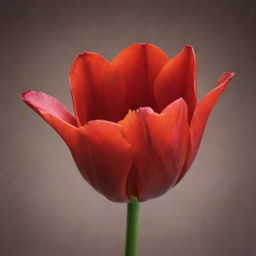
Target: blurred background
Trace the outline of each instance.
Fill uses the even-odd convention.
[[[94,51],[110,59],[125,47],[136,42],[146,42],[155,44],[164,50],[170,57],[174,56],[187,44],[193,45],[197,54],[198,72],[198,89],[200,98],[216,85],[217,78],[225,71],[235,71],[236,75],[216,106],[210,118],[199,153],[190,171],[179,185],[160,198],[145,202],[141,205],[140,256],[256,256],[256,207],[255,132],[256,128],[255,111],[256,92],[255,65],[256,52],[255,41],[256,8],[255,1],[243,0],[202,1],[168,0],[123,0],[59,1],[55,0],[14,1],[0,0],[0,110],[1,114],[0,129],[1,134],[0,209],[0,256],[38,256],[123,255],[124,244],[126,205],[112,203],[96,192],[82,179],[67,148],[53,130],[19,99],[19,94],[26,90],[33,89],[45,92],[57,98],[72,110],[68,74],[73,60],[79,52]]]

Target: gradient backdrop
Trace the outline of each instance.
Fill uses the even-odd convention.
[[[236,75],[216,106],[211,116],[198,156],[190,171],[179,185],[163,197],[143,203],[141,207],[140,256],[256,256],[256,206],[255,133],[256,129],[255,114],[256,87],[255,82],[255,11],[255,1],[242,0],[238,1],[201,1],[169,0],[141,1],[137,0],[101,1],[13,1],[1,0],[0,5],[0,87],[1,137],[0,208],[0,256],[82,256],[123,255],[126,205],[112,203],[97,193],[81,178],[65,145],[52,129],[19,99],[19,93],[29,89],[41,90],[59,99],[71,109],[68,75],[73,60],[78,53],[88,50],[97,52],[110,59],[125,47],[139,41],[153,43],[165,50],[170,57],[176,55],[186,43],[193,45],[197,54],[198,70],[198,88],[200,97],[214,87],[219,76],[225,71],[235,71]]]

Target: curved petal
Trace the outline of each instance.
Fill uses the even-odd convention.
[[[121,202],[126,202],[130,200],[127,194],[126,189],[127,177],[132,163],[133,155],[131,147],[122,136],[120,125],[106,121],[96,120],[90,122],[86,125],[78,129],[77,145],[71,150],[75,161],[83,177],[99,192],[112,201]]]
[[[187,109],[185,101],[180,99],[173,103],[160,114],[155,113],[151,108],[140,108],[139,110],[130,112],[123,121],[120,122],[124,136],[128,142],[132,145],[134,152],[134,162],[128,178],[128,185],[127,190],[130,196],[136,196],[141,202],[159,196],[163,194],[176,183],[185,159],[187,150],[188,134],[189,130],[187,116]]]
[[[140,107],[147,106],[156,107],[155,100],[153,94],[153,83],[161,69],[168,60],[167,55],[160,49],[154,45],[142,43],[138,43],[131,46],[125,49],[121,52],[112,60],[112,64],[114,65],[116,69],[122,76],[124,78],[127,89],[129,109],[136,109]]]
[[[75,118],[71,114],[61,103],[54,98],[42,92],[32,91],[28,91],[21,94],[22,100],[43,118],[48,124],[52,126],[68,145],[70,147],[73,142],[73,133],[75,132],[76,122]]]
[[[113,121],[120,121],[128,110],[126,98],[126,90],[124,82],[122,78],[114,69],[112,64],[101,56],[95,53],[87,52],[79,55],[74,62],[70,74],[71,91],[72,95],[75,115],[80,126],[91,120],[98,119],[103,119]]]
[[[207,121],[212,110],[215,104],[222,93],[234,75],[234,73],[227,72],[222,75],[218,81],[218,85],[203,98],[198,104],[195,110],[192,120],[190,128],[190,140],[188,153],[186,162],[178,181],[178,182],[182,179],[186,172],[189,168],[194,160],[198,151],[200,144],[205,128]]]
[[[98,191],[112,201],[125,202],[130,200],[126,192],[126,186],[128,173],[132,162],[133,154],[130,146],[121,135],[121,129],[120,125],[111,122],[98,120],[89,122],[87,125],[77,128],[75,119],[65,108],[62,104],[52,97],[41,92],[29,91],[22,94],[21,97],[25,103],[29,105],[34,110],[59,133],[69,147],[80,172],[87,181]]]
[[[154,84],[154,92],[157,103],[160,111],[168,105],[173,101],[181,97],[185,100],[188,106],[189,121],[191,120],[196,104],[196,64],[194,51],[191,46],[186,46],[182,52],[172,59],[169,60],[167,64],[163,67]]]

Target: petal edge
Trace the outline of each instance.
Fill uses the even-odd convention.
[[[188,106],[189,122],[191,119],[197,102],[196,95],[196,63],[195,54],[192,46],[187,45],[178,55],[168,61],[165,65],[161,70],[155,81],[154,86],[154,92],[157,103],[160,111],[167,106],[172,102],[181,97],[185,100]]]
[[[52,97],[42,92],[34,91],[29,90],[25,92],[20,95],[21,99],[30,107],[44,119],[49,125],[53,127],[56,131],[63,139],[67,144],[70,147],[73,142],[72,134],[75,130],[76,126],[76,121],[74,117],[59,101]]]
[[[186,161],[180,176],[178,182],[182,179],[187,171],[190,167],[194,160],[198,151],[209,116],[214,106],[228,84],[233,77],[234,77],[235,73],[229,72],[224,72],[218,81],[217,86],[204,96],[199,103],[198,103],[194,113],[190,127],[190,140],[188,153]]]

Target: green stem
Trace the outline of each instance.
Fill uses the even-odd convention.
[[[137,256],[138,246],[138,232],[139,212],[139,203],[136,198],[132,198],[131,202],[128,203],[127,210],[127,220],[126,237],[126,241],[125,256]]]

